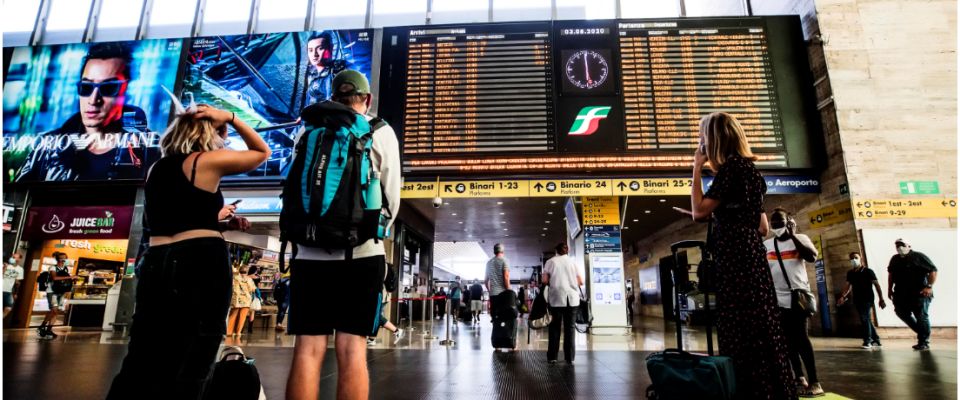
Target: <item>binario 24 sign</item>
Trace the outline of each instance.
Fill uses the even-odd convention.
[[[28,211],[24,238],[30,240],[57,239],[119,239],[128,237],[131,225],[133,213],[133,206],[92,206],[90,207],[33,207]]]

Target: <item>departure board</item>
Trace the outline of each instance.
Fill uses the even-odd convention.
[[[602,20],[387,28],[384,33],[378,113],[393,125],[400,135],[403,172],[408,176],[469,175],[548,175],[553,174],[614,175],[647,171],[688,173],[699,138],[699,120],[711,112],[724,111],[739,119],[761,169],[807,170],[821,166],[824,158],[822,133],[800,20],[795,16],[642,20]]]
[[[660,150],[695,149],[698,142],[700,117],[709,113],[723,111],[734,115],[740,122],[753,149],[759,152],[784,151],[783,136],[776,96],[775,84],[763,27],[731,27],[704,29],[679,29],[675,23],[620,23],[621,68],[624,78],[625,129],[628,150]],[[782,165],[786,158],[777,158]]]
[[[404,155],[432,154],[469,154],[477,152],[495,152],[500,154],[548,152],[554,150],[551,62],[550,57],[550,33],[547,29],[494,32],[474,32],[464,28],[413,29],[408,32],[407,78],[402,151]]]

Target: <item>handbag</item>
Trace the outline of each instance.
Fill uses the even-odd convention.
[[[581,299],[578,307],[575,313],[575,320],[576,330],[581,333],[586,333],[592,324],[593,319],[590,307],[590,300],[584,296],[582,289],[580,289]],[[584,324],[583,328],[579,327]]]
[[[262,302],[260,298],[258,297],[254,297],[251,303],[250,309],[253,311],[261,311],[262,309]]]
[[[777,238],[773,239],[776,256],[785,280],[790,291],[791,295],[791,310],[806,317],[814,315],[816,311],[816,304],[812,293],[808,290],[800,288],[793,289],[786,271],[779,248]]]
[[[533,329],[541,329],[549,326],[552,321],[552,316],[548,309],[546,301],[546,293],[548,288],[546,285],[534,300],[532,309],[528,319],[528,326]]]

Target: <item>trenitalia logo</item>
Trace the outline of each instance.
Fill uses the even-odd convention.
[[[600,120],[607,118],[611,108],[610,106],[587,106],[580,110],[568,133],[571,136],[586,136],[595,133],[598,127]]]

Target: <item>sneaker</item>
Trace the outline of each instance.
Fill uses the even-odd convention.
[[[913,346],[914,351],[915,350],[920,351],[926,351],[930,349],[930,346],[927,344],[919,344],[915,346]]]
[[[397,344],[405,335],[406,332],[402,329],[397,328],[399,329],[393,334],[394,336],[394,340],[393,344]]]
[[[548,360],[548,363],[551,364],[556,364],[558,361],[555,359],[551,360]]]
[[[866,349],[871,349],[872,347],[870,343],[863,343],[861,346],[861,348]]]
[[[878,348],[882,347],[882,344],[878,341],[874,341],[870,344],[874,347]]]
[[[825,393],[821,386],[819,382],[815,382],[809,386],[807,390],[801,392],[799,397],[817,397],[824,396]]]
[[[372,346],[376,345],[376,339],[374,338],[367,338],[366,342],[367,344],[367,346]]]
[[[52,327],[48,326],[46,330],[47,335],[52,339],[56,339],[59,335],[58,335],[52,331]]]
[[[46,327],[47,326],[42,326],[38,328],[37,327],[38,336],[42,339],[43,339],[47,338]]]

